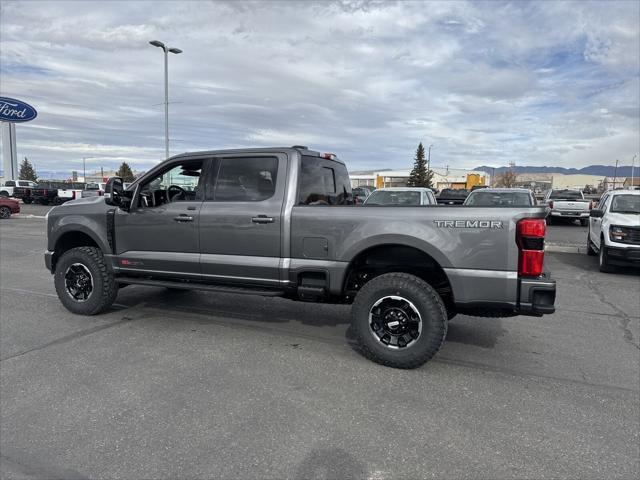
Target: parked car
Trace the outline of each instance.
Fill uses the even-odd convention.
[[[521,207],[536,206],[536,201],[530,190],[522,188],[486,188],[472,191],[465,200],[463,205],[480,206],[498,206]]]
[[[303,147],[211,151],[177,155],[153,167],[125,190],[120,178],[110,178],[106,190],[110,197],[80,199],[52,209],[48,214],[45,265],[52,274],[60,302],[72,313],[91,315],[107,310],[115,300],[120,285],[130,284],[283,297],[308,302],[351,303],[352,328],[364,354],[374,361],[393,367],[414,368],[433,358],[446,337],[448,320],[459,311],[484,316],[541,315],[554,312],[555,282],[544,270],[545,208],[535,207],[477,209],[442,207],[396,207],[360,208],[353,206],[349,176],[345,164],[334,155],[315,152]],[[183,186],[189,182],[194,191],[186,191]]]
[[[597,208],[591,210],[587,240],[587,253],[594,256],[599,255],[599,267],[602,272],[611,272],[615,266],[640,266],[640,190],[615,190],[604,193]]]
[[[446,188],[441,190],[439,194],[436,198],[438,204],[453,205],[462,205],[464,201],[469,193],[467,189],[454,189]]]
[[[436,205],[437,202],[433,193],[430,188],[410,187],[386,187],[375,190],[365,201],[363,205],[398,206],[409,206],[432,205]]]
[[[20,212],[20,206],[18,201],[14,199],[7,198],[3,196],[0,196],[0,219],[8,219],[12,214],[16,214]]]
[[[562,189],[558,190],[552,190],[548,191],[543,201],[550,209],[547,221],[550,225],[556,219],[561,218],[575,220],[579,220],[581,225],[586,226],[589,220],[590,211],[592,207],[592,202],[584,197],[583,192],[579,190]]]
[[[354,200],[356,204],[363,204],[366,199],[371,195],[372,191],[373,190],[367,187],[356,187],[352,189],[352,193]]]
[[[93,197],[98,196],[104,196],[106,183],[97,183],[91,182],[86,184],[85,189],[81,193],[81,198]]]
[[[32,181],[26,180],[5,180],[0,186],[0,197],[15,197],[16,189],[20,187],[25,188],[31,188],[35,187],[38,183]]]

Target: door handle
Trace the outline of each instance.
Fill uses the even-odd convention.
[[[185,214],[181,214],[178,216],[173,218],[174,221],[179,222],[191,222],[195,219],[194,218],[193,216],[189,216]]]
[[[259,215],[255,217],[252,217],[252,222],[260,224],[273,223],[276,221],[273,217],[268,217],[265,215]]]

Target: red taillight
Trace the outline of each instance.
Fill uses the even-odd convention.
[[[516,240],[519,250],[519,259],[518,272],[520,276],[538,277],[543,273],[544,254],[544,238],[546,230],[546,224],[544,219],[522,219],[517,224]]]
[[[336,159],[337,157],[335,154],[331,153],[323,153],[322,156],[322,158],[332,160]]]
[[[98,193],[98,196],[103,196],[104,194],[104,193],[101,189]]]
[[[44,197],[45,196],[49,193],[48,192],[45,188],[45,190],[43,190]]]
[[[546,224],[544,219],[521,219],[517,225],[517,229],[518,237],[523,237],[544,238],[546,231]]]
[[[593,208],[593,203],[591,200],[589,203],[589,210],[592,210]]]
[[[554,202],[553,201],[549,201],[549,205],[548,203],[550,209],[553,209]]]
[[[72,191],[72,199],[76,199],[76,191],[74,191],[76,190]]]
[[[529,277],[537,277],[541,275],[543,270],[544,256],[544,250],[520,250],[519,269],[519,275]]]

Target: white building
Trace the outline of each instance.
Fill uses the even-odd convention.
[[[490,185],[490,175],[482,171],[436,167],[431,169],[433,172],[433,182],[434,188],[441,190],[444,188],[465,188],[471,185]],[[373,186],[377,188],[406,186],[411,170],[412,169],[404,169],[402,170],[386,170],[365,172],[361,172],[350,174],[351,183],[352,187],[363,186]]]

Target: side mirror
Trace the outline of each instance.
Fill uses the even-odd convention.
[[[107,205],[120,207],[123,208],[124,204],[124,192],[125,192],[123,180],[121,177],[110,177],[105,186],[105,202]]]
[[[596,209],[592,209],[590,212],[590,217],[599,218],[603,217],[604,215],[604,211],[602,210]]]

